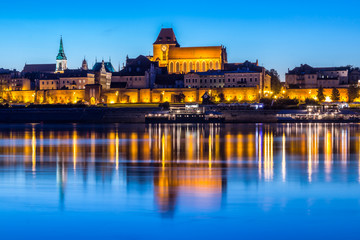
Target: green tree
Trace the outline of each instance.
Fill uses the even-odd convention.
[[[279,74],[278,73],[275,69],[271,69],[271,70],[266,72],[271,78],[271,91],[273,91],[275,95],[280,93],[282,87]]]
[[[338,89],[337,88],[333,88],[332,90],[332,94],[331,97],[332,101],[339,101],[340,99],[340,93]]]
[[[348,102],[353,102],[358,96],[358,88],[353,85],[350,85],[348,88]]]
[[[325,97],[323,92],[323,88],[321,85],[318,89],[317,96],[319,102],[323,102],[325,99]]]

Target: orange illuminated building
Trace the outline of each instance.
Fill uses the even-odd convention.
[[[222,70],[225,63],[227,63],[227,57],[226,48],[222,46],[193,47],[181,47],[176,38],[172,28],[162,28],[157,38],[153,45],[153,56],[149,59],[159,62],[159,67],[167,67],[169,73],[187,73],[191,71],[202,72],[210,70]]]

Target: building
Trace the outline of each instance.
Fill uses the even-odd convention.
[[[15,91],[30,90],[31,88],[31,83],[30,79],[29,79],[22,77],[20,73],[15,70],[12,70],[0,69],[0,91],[6,90],[9,91]]]
[[[43,73],[54,73],[56,70],[56,64],[25,64],[25,65],[22,71],[23,74]]]
[[[122,70],[118,72],[113,73],[111,83],[126,83],[126,87],[129,88],[143,89],[146,88],[153,88],[155,77],[159,72],[158,63],[150,61],[147,57],[141,55],[136,58],[132,59],[126,57],[126,64]]]
[[[39,85],[39,90],[56,90],[63,89],[61,90],[70,89],[76,89],[78,90],[85,89],[85,86],[89,84],[94,84],[95,80],[95,74],[89,71],[77,70],[67,70],[62,73],[56,74],[48,74],[38,80],[39,82],[38,87]]]
[[[85,86],[89,84],[95,84],[95,74],[89,71],[81,70],[68,70],[63,73],[64,74],[59,74],[59,85],[60,89],[85,89]]]
[[[222,46],[194,47],[181,47],[176,38],[172,28],[162,28],[156,40],[153,45],[153,55],[150,59],[159,63],[159,67],[167,67],[169,74],[176,73],[187,73],[191,71],[202,72],[210,70],[219,70],[223,69],[224,64],[227,63],[227,56],[226,49]]]
[[[289,88],[316,88],[320,87],[327,88],[346,87],[349,83],[349,75],[350,67],[335,67],[315,68],[310,66],[306,64],[300,66],[288,71],[286,74],[286,86]]]
[[[185,75],[184,80],[184,86],[191,88],[228,88],[251,87],[257,87],[264,92],[269,92],[271,89],[271,80],[270,76],[266,73],[266,69],[263,67],[259,67],[257,63],[251,63],[247,61],[245,63],[239,64],[233,64],[225,65],[226,70],[210,70],[206,72],[191,72]]]
[[[63,43],[62,37],[61,36],[60,43],[59,52],[56,58],[56,72],[62,72],[66,70],[67,68],[67,60],[66,56],[64,52]]]
[[[92,69],[95,75],[95,84],[99,84],[101,85],[103,90],[107,90],[110,89],[111,85],[112,73],[116,72],[110,61],[109,62],[105,62],[103,59],[102,62],[97,62],[93,67],[93,69]]]

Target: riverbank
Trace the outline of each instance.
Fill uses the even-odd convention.
[[[149,107],[132,107],[120,108],[98,107],[34,107],[0,108],[0,122],[3,123],[145,123],[145,114],[160,110],[160,108],[153,106]],[[282,110],[218,110],[225,116],[225,123],[278,123],[277,114]],[[295,112],[299,110],[286,110],[289,112]],[[358,110],[353,110],[352,112],[358,112]]]

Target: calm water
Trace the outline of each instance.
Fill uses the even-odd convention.
[[[360,239],[360,124],[290,124],[268,125],[264,124],[234,125],[30,125],[0,125],[0,239],[213,239]]]

